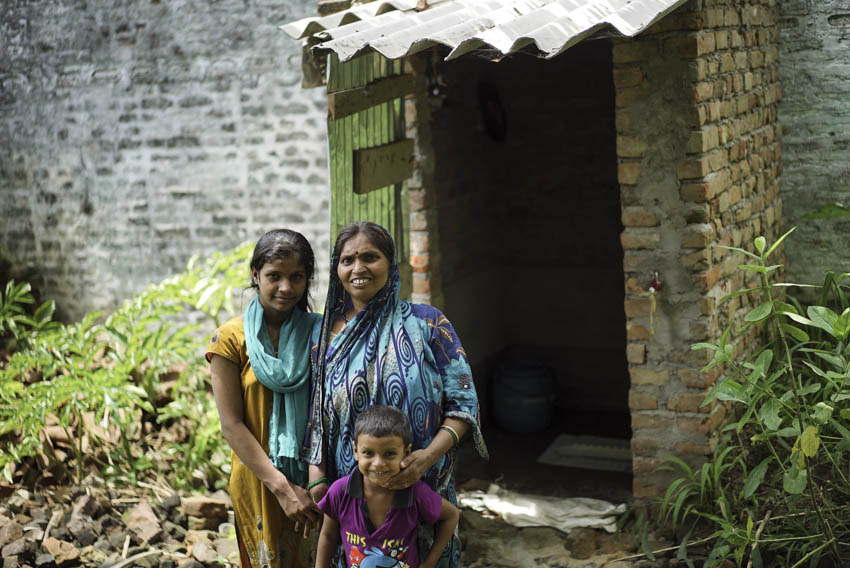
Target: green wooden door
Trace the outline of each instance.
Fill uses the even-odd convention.
[[[352,113],[334,112],[335,96],[338,110],[342,107],[341,98],[347,94],[356,101],[371,96],[369,92],[359,88],[373,86],[388,78],[397,78],[384,84],[402,79],[403,65],[402,60],[390,60],[377,53],[369,53],[341,63],[334,53],[328,56],[328,79],[329,111],[328,130],[330,162],[331,208],[331,228],[332,240],[341,228],[350,222],[366,220],[378,223],[387,228],[395,240],[402,279],[402,297],[409,297],[412,283],[409,261],[409,201],[405,181],[399,181],[377,188],[359,187],[356,175],[367,149],[380,150],[405,139],[404,109],[403,98],[399,96]]]

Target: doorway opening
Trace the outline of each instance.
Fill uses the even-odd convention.
[[[573,471],[572,481],[564,468],[536,464],[537,457],[560,434],[630,439],[629,380],[626,349],[621,209],[616,156],[615,102],[610,40],[597,39],[585,42],[548,61],[518,53],[498,63],[470,56],[436,66],[431,77],[434,180],[438,216],[437,261],[442,298],[437,297],[459,334],[472,364],[482,406],[485,439],[491,447],[492,463],[487,467],[507,477],[516,466],[516,487],[529,485],[556,491],[563,484],[566,493],[575,493],[575,477],[623,488],[624,495],[631,495],[631,474]],[[551,373],[554,398],[552,418],[544,429],[530,433],[517,433],[494,413],[494,375],[512,358],[539,362]]]

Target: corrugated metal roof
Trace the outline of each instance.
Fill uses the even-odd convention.
[[[546,58],[553,57],[591,34],[608,27],[625,36],[635,36],[687,0],[429,0],[429,8],[420,12],[416,10],[417,0],[375,0],[331,15],[304,19],[280,27],[294,39],[314,36],[320,42],[313,49],[335,52],[343,62],[368,47],[391,59],[399,58],[438,44],[452,48],[447,60],[477,49],[496,50],[500,57],[532,45]]]

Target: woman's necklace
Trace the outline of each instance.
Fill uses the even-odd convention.
[[[272,325],[266,323],[266,330],[268,333],[274,356],[277,358],[278,354],[278,345],[280,333],[280,326],[276,327],[276,333],[272,333],[275,329]]]

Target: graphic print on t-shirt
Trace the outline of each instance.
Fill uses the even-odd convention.
[[[386,553],[378,547],[374,547],[362,553],[358,547],[352,546],[349,556],[349,564],[350,568],[409,568],[409,566],[404,560],[404,556],[407,551],[407,546],[390,547]],[[401,544],[402,538],[397,541],[388,541],[384,544],[395,542]]]

